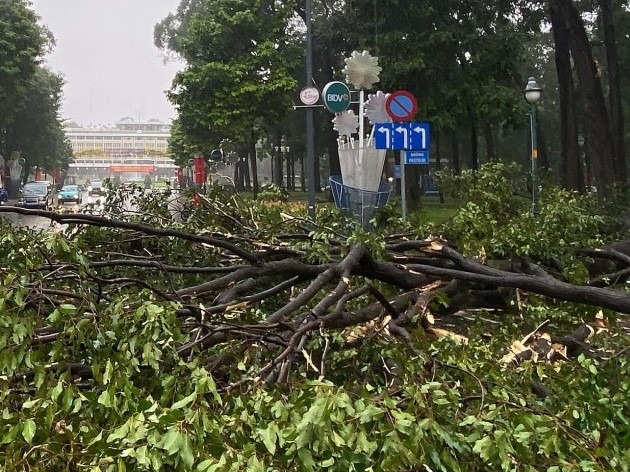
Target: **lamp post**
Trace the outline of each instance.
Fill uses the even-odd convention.
[[[577,140],[579,148],[580,156],[580,167],[584,170],[583,178],[583,182],[580,183],[580,188],[585,188],[586,192],[590,192],[590,177],[586,160],[586,155],[584,151],[585,137],[583,134],[578,134]]]
[[[527,101],[531,106],[530,119],[531,141],[531,163],[532,185],[532,213],[534,217],[539,217],[538,195],[539,191],[538,172],[538,151],[537,147],[536,118],[536,105],[540,99],[542,90],[534,77],[530,77],[524,90],[525,97]]]

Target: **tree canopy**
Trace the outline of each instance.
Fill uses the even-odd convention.
[[[66,165],[71,157],[70,147],[66,140],[59,114],[63,82],[61,77],[41,65],[42,58],[48,47],[52,46],[53,39],[47,30],[37,22],[37,18],[27,2],[23,0],[11,1],[2,0],[0,4],[0,68],[0,107],[3,111],[0,121],[0,155],[4,156],[6,161],[18,155],[25,159],[28,167],[39,166],[49,171]]]
[[[341,79],[342,60],[353,50],[367,49],[379,58],[383,69],[378,87],[385,90],[408,89],[419,98],[420,108],[417,118],[431,121],[435,136],[435,154],[447,160],[453,168],[478,168],[480,163],[498,158],[511,159],[524,163],[529,157],[526,135],[528,131],[527,105],[522,92],[529,76],[536,76],[545,90],[540,107],[539,149],[542,167],[551,169],[566,187],[582,191],[594,184],[604,197],[625,180],[625,132],[623,116],[623,67],[625,56],[616,52],[626,41],[615,24],[623,24],[628,13],[619,2],[529,1],[453,2],[415,2],[354,0],[335,2],[326,1],[313,3],[314,80],[321,86],[331,80]],[[241,106],[237,96],[240,85],[225,81],[225,72],[211,77],[201,71],[201,64],[226,67],[235,63],[218,55],[202,59],[200,52],[223,51],[217,35],[203,35],[190,31],[197,18],[206,18],[208,31],[220,24],[228,32],[233,22],[221,13],[221,1],[183,1],[177,11],[156,26],[156,43],[165,50],[179,54],[191,63],[187,80],[204,77],[207,91],[213,81],[222,99],[215,117],[207,106],[208,96],[183,91],[180,83],[174,90],[173,99],[186,100],[186,108],[180,108],[181,132],[179,139],[193,143],[201,135],[209,141],[208,127],[236,140],[236,131],[223,127],[229,115],[220,111],[226,97],[233,102],[230,112],[240,124],[243,115],[251,113],[251,102]],[[276,32],[278,43],[290,45],[293,60],[303,56],[304,38],[301,34],[286,35],[292,26],[303,32],[296,19],[305,15],[303,2],[274,2],[277,7],[281,6],[289,23]],[[316,114],[316,155],[329,155],[331,168],[336,168],[336,144],[327,112]],[[258,126],[267,129],[282,128],[278,135],[288,135],[302,153],[303,132],[292,119],[281,123],[277,117],[259,116]],[[303,74],[299,67],[268,63],[291,79],[282,90],[287,101],[295,100],[298,84],[303,84]],[[587,137],[584,151],[578,147],[578,133]],[[194,65],[187,47],[200,62]],[[288,110],[285,104],[277,108],[286,114]],[[266,85],[261,82],[258,95]],[[292,7],[295,17],[288,15]],[[240,117],[235,109],[243,109]]]

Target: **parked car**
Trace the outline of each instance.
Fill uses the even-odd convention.
[[[20,192],[20,196],[18,200],[18,205],[28,208],[50,209],[52,205],[52,195],[51,191],[52,187],[47,181],[32,181],[25,183]]]
[[[78,204],[82,204],[82,189],[77,185],[66,185],[59,191],[58,198],[58,203],[73,202]]]
[[[8,197],[8,193],[6,189],[2,188],[0,188],[0,205],[3,205],[7,203],[9,198]]]
[[[101,196],[105,194],[105,190],[101,181],[91,181],[89,185],[88,186],[88,192],[89,196],[92,196],[97,195]]]

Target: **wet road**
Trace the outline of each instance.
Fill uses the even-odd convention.
[[[28,227],[33,229],[46,230],[57,229],[60,227],[56,223],[52,223],[49,219],[37,216],[27,215],[23,215],[15,213],[2,213],[0,216],[11,222],[14,225],[22,227]],[[76,212],[80,212],[82,207],[91,203],[95,203],[100,199],[105,198],[97,196],[90,197],[87,192],[84,192],[82,196],[82,203],[78,205],[74,203],[65,203],[59,204],[56,200],[56,196],[54,201],[53,210],[66,213]],[[16,203],[16,200],[11,200],[4,206],[10,206]]]

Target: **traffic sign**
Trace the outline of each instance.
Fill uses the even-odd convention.
[[[324,88],[322,93],[324,106],[331,112],[336,113],[342,112],[348,109],[350,104],[350,91],[347,85],[342,82],[334,81],[327,84]]]
[[[387,99],[385,104],[385,108],[388,115],[395,121],[403,122],[412,119],[416,113],[418,108],[417,101],[414,95],[406,91],[397,91],[391,93]]]
[[[429,152],[425,150],[419,151],[405,151],[405,164],[429,164]]]
[[[409,123],[375,123],[375,145],[376,149],[411,150],[426,150],[430,148],[430,127],[429,123],[424,123],[413,122]]]

